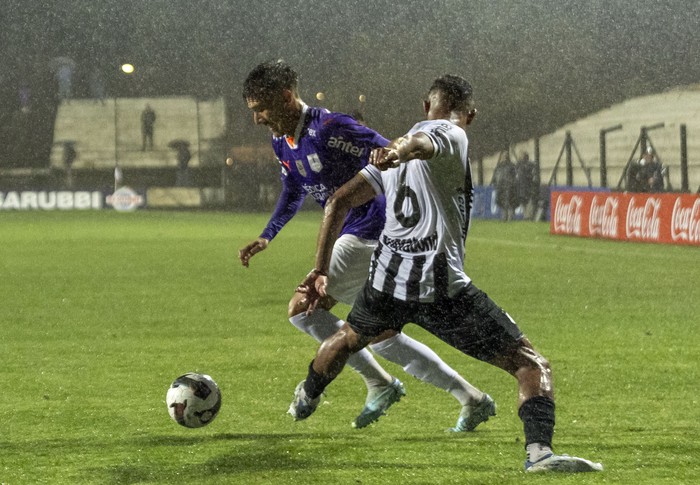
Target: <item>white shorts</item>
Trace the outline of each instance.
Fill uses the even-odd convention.
[[[357,296],[362,289],[369,275],[371,256],[377,245],[377,241],[362,239],[352,235],[346,234],[337,239],[334,245],[329,269],[327,293],[338,301],[349,305],[353,304]]]

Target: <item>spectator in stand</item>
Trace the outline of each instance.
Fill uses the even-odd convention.
[[[644,186],[646,192],[660,192],[664,191],[664,186],[662,166],[655,155],[652,148],[650,146],[639,162],[641,168],[640,171],[640,179]]]
[[[516,167],[510,159],[510,154],[506,152],[505,157],[498,162],[493,175],[491,183],[494,187],[497,206],[502,210],[502,220],[507,221],[514,219],[514,209],[518,206],[516,184]]]
[[[656,157],[652,148],[648,147],[640,160],[631,162],[627,170],[627,190],[631,192],[660,192],[664,191],[664,187],[662,166]]]
[[[68,102],[72,96],[72,76],[77,64],[70,57],[61,56],[52,59],[50,66],[55,75],[58,85],[58,96],[59,100]]]
[[[155,112],[149,104],[147,104],[141,114],[142,142],[142,151],[146,151],[148,146],[148,150],[153,150],[154,126],[157,117]]]
[[[178,170],[176,176],[176,185],[180,187],[185,187],[190,186],[190,177],[188,165],[191,159],[191,153],[189,147],[189,142],[181,141],[176,148],[178,166]]]
[[[65,168],[66,180],[66,188],[73,189],[74,183],[72,168],[73,164],[77,157],[77,153],[74,141],[63,141],[63,160]]]
[[[31,109],[31,91],[29,85],[25,82],[21,82],[18,92],[19,98],[20,111],[26,114],[30,113]]]
[[[518,205],[522,207],[525,220],[533,220],[538,203],[540,178],[537,164],[529,159],[529,152],[523,152],[520,157],[516,165],[517,197],[518,201]]]
[[[99,68],[95,66],[90,73],[89,83],[90,85],[90,93],[95,102],[99,102],[103,105],[105,105],[106,91],[104,78]]]

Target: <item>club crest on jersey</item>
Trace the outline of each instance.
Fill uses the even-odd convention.
[[[316,173],[318,173],[322,171],[323,165],[321,161],[319,156],[315,153],[310,153],[312,154],[307,155],[307,160],[312,171]]]
[[[303,160],[295,160],[296,166],[299,173],[304,177],[306,177],[307,173],[302,161]]]
[[[329,148],[337,149],[343,152],[357,157],[361,157],[365,153],[365,148],[361,148],[355,145],[349,141],[342,138],[344,137],[330,137],[327,144]]]

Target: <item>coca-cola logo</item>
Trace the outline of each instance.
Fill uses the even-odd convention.
[[[581,235],[581,210],[583,203],[583,199],[579,196],[573,195],[568,203],[564,202],[562,195],[559,195],[556,200],[554,218],[554,223],[555,231],[559,233],[572,234]]]
[[[677,197],[673,209],[671,225],[671,236],[674,241],[700,242],[700,198],[695,199],[692,207],[683,207],[681,197]]]
[[[618,210],[619,202],[616,197],[606,197],[604,204],[598,205],[598,197],[594,197],[591,203],[589,214],[589,233],[593,236],[597,235],[602,237],[617,238],[618,226]]]
[[[661,200],[653,197],[649,197],[644,204],[639,206],[635,205],[636,200],[633,196],[630,200],[627,212],[626,229],[626,234],[627,238],[631,238],[645,240],[659,240],[660,226],[660,214]]]

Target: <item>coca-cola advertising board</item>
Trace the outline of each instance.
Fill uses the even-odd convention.
[[[700,246],[700,195],[664,193],[656,194],[608,192],[583,192],[551,191],[550,233],[554,234],[622,240]]]

